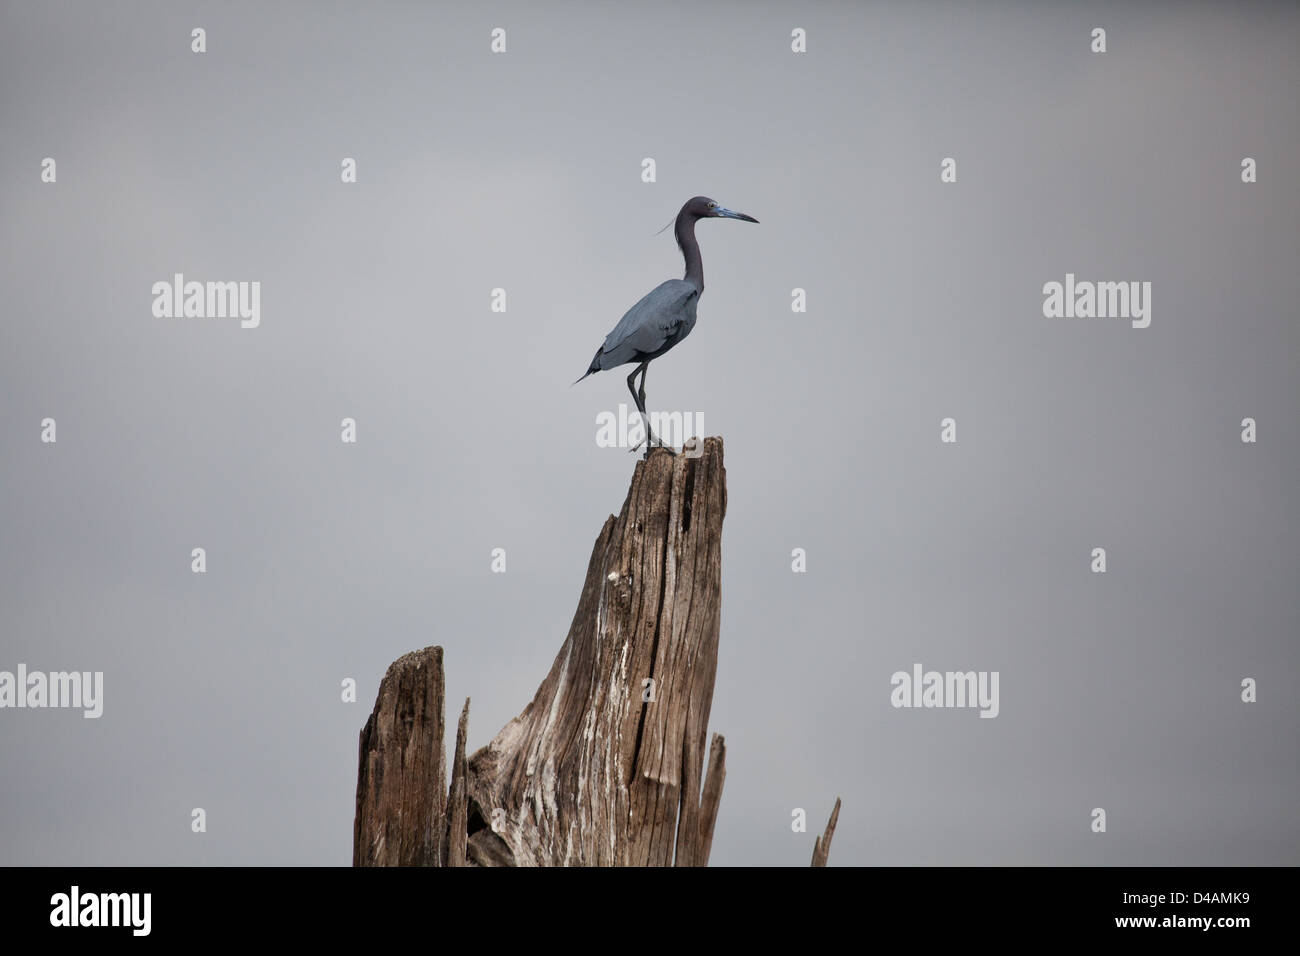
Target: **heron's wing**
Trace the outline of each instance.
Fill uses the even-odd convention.
[[[634,360],[636,356],[652,354],[664,346],[688,317],[690,302],[699,293],[696,287],[681,279],[672,279],[664,282],[638,301],[623,317],[607,337],[602,348],[601,366],[606,369]]]

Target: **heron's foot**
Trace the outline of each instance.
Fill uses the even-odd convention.
[[[650,435],[648,439],[644,439],[629,449],[629,453],[634,453],[645,446],[645,453],[644,457],[648,459],[651,448],[655,447],[664,448],[672,454],[677,454],[673,447],[666,444],[656,436]]]

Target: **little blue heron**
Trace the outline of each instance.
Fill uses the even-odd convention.
[[[608,335],[581,380],[595,372],[633,363],[638,365],[627,378],[628,388],[646,425],[646,457],[654,444],[664,444],[652,433],[645,403],[645,376],[650,361],[666,352],[687,336],[696,324],[697,305],[704,288],[701,253],[695,235],[695,224],[701,218],[728,218],[758,223],[753,217],[727,209],[707,197],[696,196],[685,203],[675,219],[675,238],[685,260],[685,278],[667,280],[646,295],[627,312]],[[639,389],[633,382],[640,373]]]

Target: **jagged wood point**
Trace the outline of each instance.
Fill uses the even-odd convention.
[[[714,733],[706,759],[705,744],[717,665],[721,596],[721,531],[727,503],[722,439],[707,438],[689,453],[675,455],[658,447],[637,464],[620,514],[609,516],[597,537],[572,623],[552,666],[530,703],[484,747],[465,758],[469,700],[460,714],[449,792],[443,750],[443,649],[433,646],[404,656],[390,665],[360,740],[353,865],[506,866],[605,865],[704,866],[708,861],[725,778],[725,739]],[[814,855],[814,865],[824,865],[839,802]]]

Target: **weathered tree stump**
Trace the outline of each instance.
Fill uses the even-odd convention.
[[[445,759],[443,745],[444,697],[443,648],[431,647],[405,655],[390,666],[382,684],[372,713],[360,735],[356,815],[354,825],[354,866],[439,865],[446,837]]]
[[[353,865],[549,866],[562,865],[706,865],[725,778],[725,740],[714,734],[705,770],[705,744],[716,671],[720,619],[721,531],[727,501],[722,440],[709,437],[696,458],[656,449],[636,467],[621,513],[608,519],[595,542],[578,606],[565,641],[531,703],[483,748],[465,759],[468,699],[459,721],[450,793],[444,788],[442,650],[436,647],[406,655],[391,665],[381,685],[374,711],[361,734]],[[814,865],[824,865],[839,807],[814,853]]]

